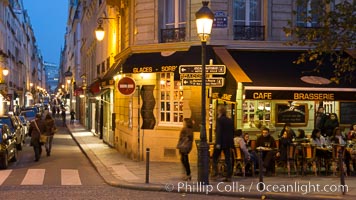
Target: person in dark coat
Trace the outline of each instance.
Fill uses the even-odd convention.
[[[50,156],[52,145],[54,133],[56,128],[54,120],[49,113],[45,116],[45,120],[44,122],[45,126],[45,130],[44,134],[47,136],[47,140],[45,144],[45,145],[47,156]]]
[[[186,173],[186,174],[183,178],[184,181],[188,181],[191,180],[191,173],[189,161],[189,154],[191,150],[192,146],[193,138],[193,121],[189,118],[185,118],[183,123],[183,127],[180,133],[179,141],[178,142],[178,146],[177,144],[181,157],[181,161],[185,169]]]
[[[262,135],[257,138],[256,143],[256,147],[265,147],[270,149],[272,150],[267,151],[263,151],[262,154],[263,167],[266,169],[266,175],[271,175],[275,170],[274,165],[275,167],[275,156],[276,152],[272,149],[274,149],[277,147],[276,144],[275,139],[271,136],[268,128],[263,128],[262,131]]]
[[[38,162],[40,158],[42,151],[42,149],[40,139],[40,134],[45,131],[45,129],[43,121],[41,118],[41,114],[36,114],[36,119],[30,122],[29,135],[31,138],[31,147],[32,145],[34,150],[35,156],[35,162]]]
[[[70,124],[74,124],[75,118],[75,113],[74,109],[71,109],[70,116]]]
[[[289,136],[291,140],[292,139],[296,137],[296,135],[293,129],[291,129],[291,124],[289,123],[285,123],[284,126],[279,135],[279,138],[281,138],[286,131],[288,135],[288,138]]]
[[[292,141],[292,140],[288,135],[287,131],[285,131],[281,138],[279,140],[279,152],[277,153],[277,157],[279,157],[279,160],[282,161],[287,161],[288,157],[288,146],[291,145]]]
[[[339,122],[337,116],[337,114],[335,113],[331,113],[329,116],[329,118],[327,118],[324,125],[325,133],[324,137],[328,137],[330,140],[330,138],[333,134],[335,128],[338,127],[339,127]]]
[[[315,122],[315,127],[313,128],[321,130],[322,134],[323,133],[325,132],[324,127],[325,122],[327,118],[327,116],[324,112],[324,107],[320,106],[317,111],[316,113]]]
[[[213,167],[214,173],[213,171],[212,179],[216,177],[218,173],[218,161],[222,151],[224,152],[227,171],[227,175],[226,176],[222,181],[231,181],[232,173],[231,151],[232,148],[234,148],[234,139],[233,141],[234,133],[234,125],[232,120],[226,116],[226,108],[224,107],[220,107],[219,110],[219,114],[216,125],[216,138],[213,155]]]

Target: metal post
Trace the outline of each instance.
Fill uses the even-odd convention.
[[[206,129],[206,66],[205,62],[206,58],[206,41],[202,41],[202,85],[201,92],[202,90],[201,99],[202,97],[201,104],[201,118],[202,116],[201,122],[200,143],[198,151],[198,181],[202,184],[206,185],[209,184],[209,151],[208,153],[209,147],[207,142]]]
[[[260,191],[261,190],[263,189],[263,185],[260,183],[263,183],[263,165],[262,154],[262,150],[260,149],[258,150],[259,160],[259,184],[260,182],[259,187]]]
[[[141,161],[140,148],[140,125],[141,127],[140,123],[141,125],[140,118],[140,111],[141,113],[140,106],[140,86],[137,86],[138,96],[137,94],[138,100],[138,110],[137,108],[138,113],[137,114],[138,118],[137,137],[138,137],[137,140],[138,144],[137,145],[138,161]]]
[[[345,151],[344,147],[342,145],[338,151],[339,168],[340,170],[340,182],[342,186],[345,186],[344,168],[343,163],[343,151]],[[342,187],[342,194],[345,195],[345,187]]]
[[[150,153],[150,148],[146,148],[146,182],[144,183],[149,183],[149,167]]]

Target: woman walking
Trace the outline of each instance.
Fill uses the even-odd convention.
[[[180,133],[179,141],[177,147],[178,148],[181,155],[181,161],[185,169],[186,175],[182,179],[186,181],[191,180],[191,173],[189,161],[189,154],[192,148],[193,136],[193,123],[191,119],[187,118],[185,118],[183,123],[183,127]]]
[[[34,150],[35,156],[35,162],[38,162],[40,158],[42,151],[41,143],[40,140],[40,136],[44,129],[44,124],[41,118],[41,114],[36,114],[36,119],[31,122],[29,130],[29,135],[31,138],[31,147],[32,145]]]
[[[56,128],[54,120],[49,113],[48,113],[45,118],[45,134],[47,137],[45,145],[46,150],[47,154],[47,156],[50,156],[52,146],[53,138],[54,135],[57,128]]]

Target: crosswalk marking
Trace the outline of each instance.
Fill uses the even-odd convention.
[[[45,170],[46,169],[28,169],[28,170],[21,184],[22,185],[42,185],[44,180]]]
[[[61,172],[61,184],[64,185],[81,185],[81,181],[80,179],[78,170],[66,169],[62,169]]]
[[[6,179],[7,179],[10,174],[11,174],[12,170],[2,170],[4,171],[0,171],[0,185],[2,185]]]

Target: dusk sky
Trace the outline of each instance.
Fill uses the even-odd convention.
[[[68,0],[23,0],[24,5],[24,9],[28,11],[37,42],[42,54],[44,61],[52,63],[59,64],[60,55],[60,51],[64,44],[64,37],[66,26],[68,7]]]

